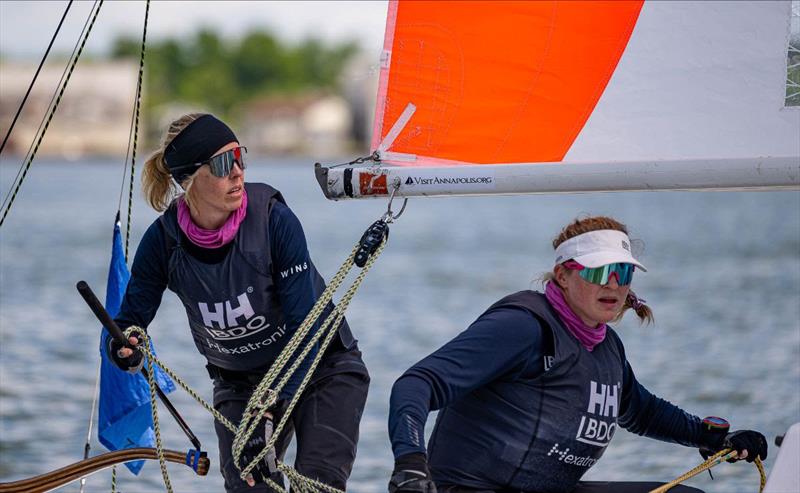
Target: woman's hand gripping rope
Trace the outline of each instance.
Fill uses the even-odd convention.
[[[129,373],[134,374],[140,370],[144,361],[143,353],[135,349],[141,344],[141,339],[134,336],[128,337],[128,344],[123,344],[112,337],[108,337],[108,343],[107,354],[118,368]]]
[[[259,420],[256,431],[244,445],[241,458],[248,464],[256,461],[256,465],[253,470],[246,478],[247,484],[252,487],[258,482],[266,482],[274,473],[278,471],[276,454],[274,446],[267,448],[266,445],[270,442],[273,435],[274,426],[272,413],[268,411],[263,414],[263,419]],[[256,456],[265,448],[267,451],[263,460],[255,461]]]
[[[234,461],[241,473],[241,477],[251,488],[257,483],[271,483],[271,476],[279,470],[275,449],[274,417],[273,410],[276,406],[278,394],[269,389],[262,393],[257,393],[261,398],[256,401],[252,397],[249,403],[255,403],[256,405],[247,407],[235,432],[234,440],[232,444]],[[243,469],[242,462],[246,465]]]
[[[729,448],[727,448],[717,452],[711,456],[701,464],[690,470],[674,480],[648,492],[651,493],[664,493],[680,483],[709,469],[725,461],[733,462],[744,459],[746,457],[739,457],[737,451]],[[757,456],[753,459],[760,475],[760,484],[759,493],[763,491],[766,483],[766,475],[761,458]]]
[[[169,493],[173,492],[166,468],[166,464],[160,430],[160,426],[155,398],[156,383],[153,377],[155,365],[161,368],[176,384],[182,388],[208,411],[224,426],[234,434],[238,431],[236,426],[228,419],[215,409],[198,394],[181,378],[154,355],[150,348],[149,336],[141,327],[131,326],[124,333],[125,337],[131,339],[135,336],[142,342],[137,346],[134,351],[144,353],[144,362],[147,366],[148,380],[151,396],[151,410],[156,441],[156,448],[161,466],[162,474],[166,489]],[[281,486],[267,478],[265,482],[276,491],[285,491]],[[266,451],[262,451],[262,455],[256,459],[261,460],[266,455]],[[268,438],[265,431],[264,438]]]

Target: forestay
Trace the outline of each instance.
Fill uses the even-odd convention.
[[[722,2],[560,1],[520,2],[508,1],[390,2],[389,8],[369,166],[317,168],[317,177],[328,199],[386,196],[394,189],[399,196],[688,189],[795,189],[800,187],[800,106],[786,106],[787,56],[790,31],[790,2]]]

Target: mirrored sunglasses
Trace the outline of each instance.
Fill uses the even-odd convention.
[[[244,156],[247,151],[247,147],[241,146],[216,155],[203,162],[182,166],[174,168],[174,171],[178,171],[201,167],[203,165],[208,164],[213,175],[217,177],[225,177],[229,175],[233,169],[234,164],[238,164],[241,170],[247,169]]]
[[[247,150],[243,145],[211,157],[209,160],[202,164],[209,164],[213,175],[219,177],[225,177],[229,175],[233,168],[234,164],[238,164],[243,171],[246,167],[244,156]]]
[[[631,284],[635,265],[628,263],[613,263],[594,268],[586,267],[573,260],[562,263],[565,267],[572,270],[579,270],[579,275],[588,282],[598,285],[607,285],[612,275],[616,275],[617,279],[617,283],[621,286],[625,286]]]

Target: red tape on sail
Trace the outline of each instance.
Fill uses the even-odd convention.
[[[390,4],[385,55],[372,147],[374,151],[409,103],[416,105],[417,111],[390,148],[391,152],[417,155],[417,164],[442,160],[477,163],[549,162],[562,160],[598,102],[628,42],[642,6],[643,1],[401,1]]]

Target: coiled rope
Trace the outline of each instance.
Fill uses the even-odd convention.
[[[156,403],[156,385],[153,366],[158,366],[193,398],[235,435],[233,443],[233,455],[235,463],[241,472],[240,477],[244,480],[274,445],[331,341],[336,334],[348,306],[370,268],[385,247],[387,241],[385,236],[381,243],[369,257],[361,271],[336,306],[320,324],[319,329],[306,341],[314,325],[354,265],[354,259],[361,245],[357,244],[306,317],[254,391],[237,426],[220,413],[193,390],[176,374],[154,355],[150,348],[149,336],[141,327],[131,326],[125,332],[125,337],[138,336],[142,342],[137,348],[145,353],[151,397],[151,410],[156,440],[156,448],[166,489],[171,493],[172,487],[167,473]],[[317,342],[321,344],[298,388],[264,448],[251,462],[243,467],[240,463],[243,448],[256,429],[261,418],[277,401],[277,396]],[[278,460],[277,467],[287,478],[293,491],[339,493],[344,492],[314,479],[305,477],[287,464]],[[287,492],[284,488],[268,478],[266,483],[276,491]],[[278,379],[284,369],[293,360],[284,374]],[[293,358],[294,353],[300,350],[299,354]]]
[[[737,457],[737,451],[730,449],[724,449],[711,456],[704,462],[672,481],[668,483],[650,491],[649,493],[664,493],[675,486],[690,478],[723,462]],[[761,460],[758,456],[754,461],[756,467],[760,474],[760,484],[759,493],[763,492],[766,484],[766,474]]]

